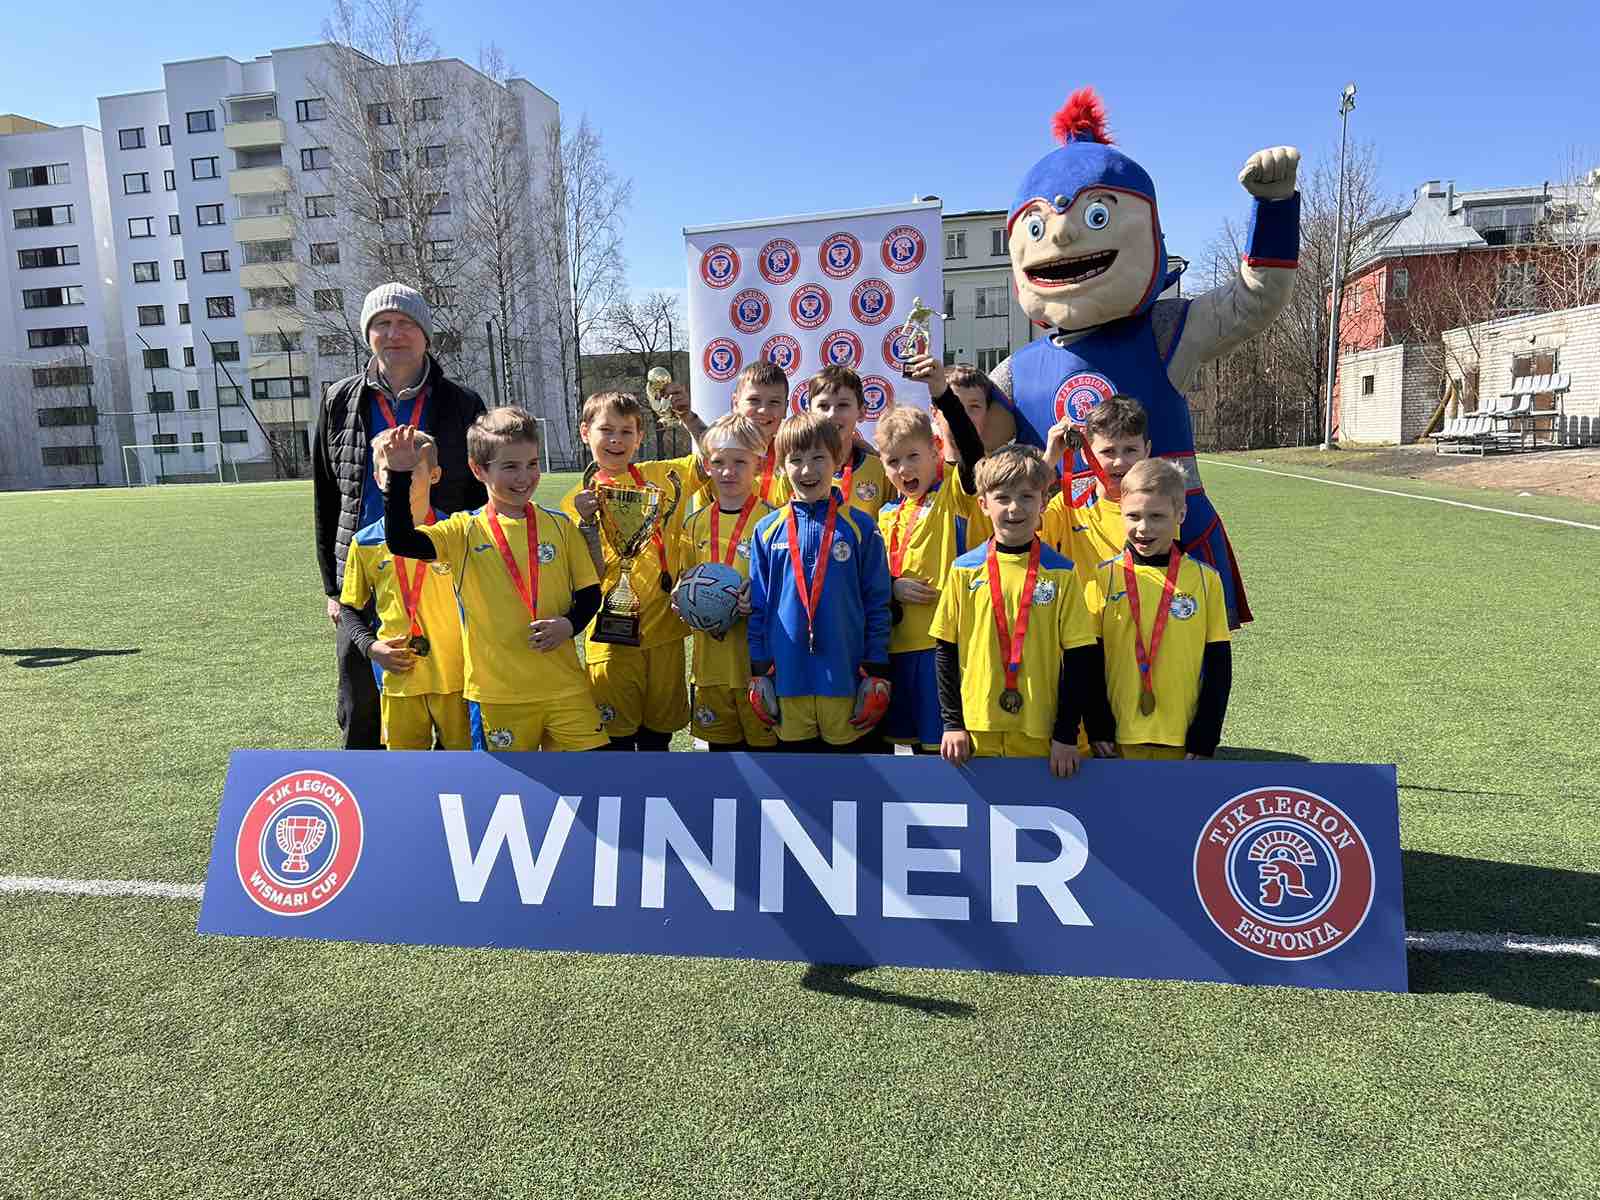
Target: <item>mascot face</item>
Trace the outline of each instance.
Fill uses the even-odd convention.
[[[1134,314],[1149,297],[1159,264],[1159,238],[1153,201],[1130,190],[1091,185],[1070,198],[1036,199],[1015,214],[1010,227],[1009,250],[1019,303],[1031,319],[1065,330],[1085,329]]]

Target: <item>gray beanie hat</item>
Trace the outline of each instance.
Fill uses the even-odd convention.
[[[371,290],[364,299],[361,316],[362,337],[365,341],[368,336],[368,327],[373,319],[383,312],[399,312],[415,322],[423,331],[426,339],[431,342],[433,324],[431,308],[422,294],[413,288],[397,282],[388,282],[380,285]]]

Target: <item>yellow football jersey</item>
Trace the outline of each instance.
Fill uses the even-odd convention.
[[[882,507],[878,526],[886,546],[892,573],[898,564],[898,575],[914,576],[941,590],[951,565],[970,548],[986,540],[990,528],[974,497],[963,489],[958,473],[951,469],[940,483],[913,504],[897,497]],[[932,649],[935,641],[929,631],[938,602],[931,604],[904,604],[901,620],[891,628],[890,652],[895,654]]]
[[[633,464],[644,481],[664,489],[669,504],[674,494],[668,475],[676,473],[683,492],[673,516],[659,528],[660,540],[647,542],[635,559],[630,573],[630,584],[640,603],[641,650],[683,639],[690,632],[670,609],[669,593],[661,588],[662,558],[666,561],[665,570],[675,579],[679,573],[678,554],[683,526],[694,485],[695,458],[691,455],[680,459],[650,461]],[[585,643],[585,662],[601,662],[616,652],[632,649],[593,640],[594,625],[590,626]],[[609,592],[620,581],[620,559],[602,536],[605,571],[602,580],[603,591]],[[582,483],[573,487],[562,500],[561,508],[575,523],[579,518],[574,499],[583,490]],[[623,474],[617,486],[635,486],[629,474]]]
[[[460,612],[448,562],[424,563],[394,557],[385,546],[384,522],[382,518],[354,534],[346,562],[341,601],[352,608],[363,609],[374,597],[379,624],[377,636],[384,641],[410,637],[410,626],[398,571],[405,570],[408,587],[419,566],[424,568],[417,616],[430,653],[416,658],[414,668],[408,672],[384,671],[380,690],[389,696],[417,696],[454,693],[463,690],[464,666]]]
[[[719,512],[717,522],[719,540],[713,541],[711,516],[718,507],[714,497],[689,517],[681,539],[680,559],[683,572],[708,561],[731,566],[746,581],[749,577],[750,543],[756,524],[774,508],[758,497],[742,530],[730,563],[728,554],[739,519],[738,513]],[[700,687],[745,687],[750,674],[746,618],[740,617],[721,640],[703,632],[693,632],[693,681]]]
[[[963,718],[969,732],[1018,733],[1045,739],[1052,737],[1063,651],[1095,643],[1097,635],[1071,561],[1048,547],[1043,547],[1017,683],[1024,702],[1019,712],[1007,714],[998,703],[1005,686],[1005,659],[998,642],[986,566],[989,548],[987,543],[957,558],[950,568],[930,630],[933,638],[958,645],[961,665]],[[1014,635],[1021,593],[1027,576],[1028,554],[1000,552],[997,557],[1008,628]]]
[[[1119,503],[1099,494],[1093,494],[1083,507],[1074,509],[1066,504],[1067,489],[1063,489],[1046,505],[1040,535],[1045,542],[1073,560],[1087,602],[1092,610],[1098,608],[1104,599],[1099,591],[1099,569],[1120,554],[1127,539]]]
[[[503,560],[490,531],[487,510],[458,513],[434,525],[418,527],[432,541],[440,560],[453,572],[462,615],[465,664],[465,697],[472,701],[517,704],[589,695],[588,677],[578,658],[574,640],[548,652],[531,649],[528,643],[529,611]],[[574,592],[598,582],[587,545],[572,521],[558,511],[531,505],[539,563],[537,619],[561,617],[571,608]],[[501,515],[498,522],[525,584],[529,581],[527,518]]]
[[[850,476],[850,494],[845,496],[846,503],[869,514],[876,520],[882,506],[895,494],[889,482],[880,457],[860,448],[853,448],[849,467],[836,472],[835,477],[842,490],[846,474]]]
[[[1186,556],[1181,564],[1162,640],[1152,667],[1152,684],[1156,699],[1156,710],[1147,716],[1139,712],[1141,685],[1122,554],[1099,570],[1098,588],[1105,599],[1094,619],[1104,644],[1108,694],[1117,725],[1117,742],[1184,746],[1197,706],[1205,644],[1230,640],[1221,576],[1211,567]],[[1167,567],[1135,564],[1141,611],[1141,626],[1147,648],[1164,588]]]

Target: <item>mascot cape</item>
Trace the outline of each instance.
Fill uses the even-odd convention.
[[[1090,88],[1074,93],[1052,122],[1060,146],[1034,164],[1020,184],[1008,221],[1008,241],[1018,302],[1033,322],[1051,331],[1001,362],[991,379],[1016,421],[1017,440],[1043,448],[1049,429],[1065,417],[1081,428],[1092,409],[1114,394],[1130,395],[1147,409],[1152,453],[1180,467],[1187,482],[1187,513],[1179,535],[1184,551],[1213,566],[1222,577],[1232,627],[1251,618],[1231,544],[1200,480],[1188,405],[1181,391],[1200,365],[1233,349],[1268,325],[1288,301],[1298,261],[1300,200],[1294,186],[1299,153],[1282,146],[1253,154],[1238,178],[1254,200],[1244,256],[1235,277],[1213,291],[1192,299],[1157,299],[1179,274],[1169,272],[1152,179],[1145,169],[1111,144],[1100,100]],[[1095,473],[1079,454],[1073,460],[1068,497],[1076,507],[1093,500]]]

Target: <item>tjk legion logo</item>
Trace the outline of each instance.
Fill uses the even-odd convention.
[[[359,862],[363,840],[363,818],[353,792],[335,776],[319,770],[300,770],[281,777],[262,790],[246,810],[236,841],[236,867],[241,885],[256,905],[278,916],[302,916],[329,904],[349,883]]]

